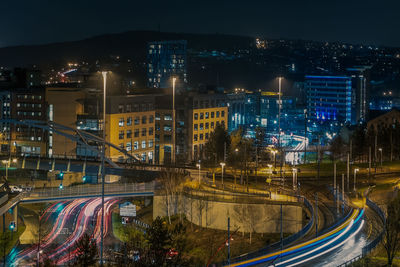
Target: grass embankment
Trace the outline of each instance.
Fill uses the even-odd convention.
[[[195,225],[184,219],[183,220],[183,224],[186,229],[185,238],[186,236],[186,243],[185,254],[190,256],[192,260],[202,266],[204,266],[212,257],[212,262],[219,262],[227,259],[227,247],[225,243],[227,239],[227,231],[204,228]],[[250,243],[250,234],[248,233],[235,232],[233,228],[231,231],[233,240],[231,242],[231,258],[263,248],[280,240],[280,234],[258,234],[252,233]],[[141,240],[145,240],[143,234],[134,224],[122,225],[121,218],[118,213],[114,212],[112,216],[113,228],[113,232],[115,237],[123,242],[128,242],[133,238]],[[172,216],[172,223],[169,227],[172,229],[174,225],[179,222],[179,216]],[[286,238],[287,234],[284,235]]]
[[[11,231],[5,231],[7,232],[1,234],[0,237],[0,258],[1,260],[4,256],[4,249],[7,256],[18,242],[21,235],[25,230],[25,226],[20,221],[16,232],[11,233]]]

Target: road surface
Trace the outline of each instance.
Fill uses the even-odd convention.
[[[364,224],[364,209],[355,209],[349,217],[341,224],[325,234],[308,241],[285,249],[277,252],[271,253],[248,260],[232,264],[229,266],[336,266],[346,261],[359,254],[365,243],[365,239],[360,235]]]
[[[55,202],[46,209],[40,219],[41,223],[41,235],[40,248],[37,244],[28,246],[21,246],[11,252],[8,261],[11,266],[35,266],[38,253],[40,253],[41,257],[47,256],[58,265],[64,264],[73,259],[76,253],[74,245],[77,240],[85,233],[90,234],[98,244],[100,240],[101,208],[101,198],[95,198],[93,199],[78,199],[71,201],[65,201]],[[104,236],[106,236],[110,228],[111,220],[111,208],[118,200],[111,198],[105,198],[105,219]]]

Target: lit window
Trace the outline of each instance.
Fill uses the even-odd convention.
[[[136,150],[137,150],[139,146],[139,142],[137,141],[135,141],[134,144],[133,149]]]
[[[208,119],[209,117],[209,112],[206,112],[205,115],[205,119]]]
[[[148,146],[149,148],[153,147],[153,140],[149,140],[148,142]]]
[[[124,118],[120,118],[119,121],[119,127],[123,127],[124,125]]]
[[[134,125],[135,123],[135,125],[139,125],[140,121],[140,118],[139,117],[135,117]]]
[[[131,141],[130,143],[129,141],[126,145],[126,149],[127,151],[131,151],[132,147]]]
[[[166,121],[171,121],[172,119],[172,118],[171,114],[165,114],[164,119]]]
[[[119,131],[119,137],[120,141],[122,139],[124,139],[124,131]]]
[[[142,141],[142,147],[141,145],[142,149],[146,148],[146,141]]]
[[[131,126],[132,124],[132,117],[128,117],[126,123],[127,126]]]

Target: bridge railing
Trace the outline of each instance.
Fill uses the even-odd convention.
[[[61,188],[47,188],[35,189],[27,196],[24,198],[50,198],[54,197],[75,196],[101,195],[102,191],[101,184],[94,185],[87,184],[83,185],[78,185]],[[105,184],[105,189],[104,187],[105,194],[118,194],[138,192],[150,192],[154,191],[155,185],[153,181],[149,183],[135,183],[113,184]]]

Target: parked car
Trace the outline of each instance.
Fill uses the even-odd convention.
[[[12,185],[11,187],[10,185],[11,192],[14,193],[19,193],[23,192],[23,189],[19,186]]]

